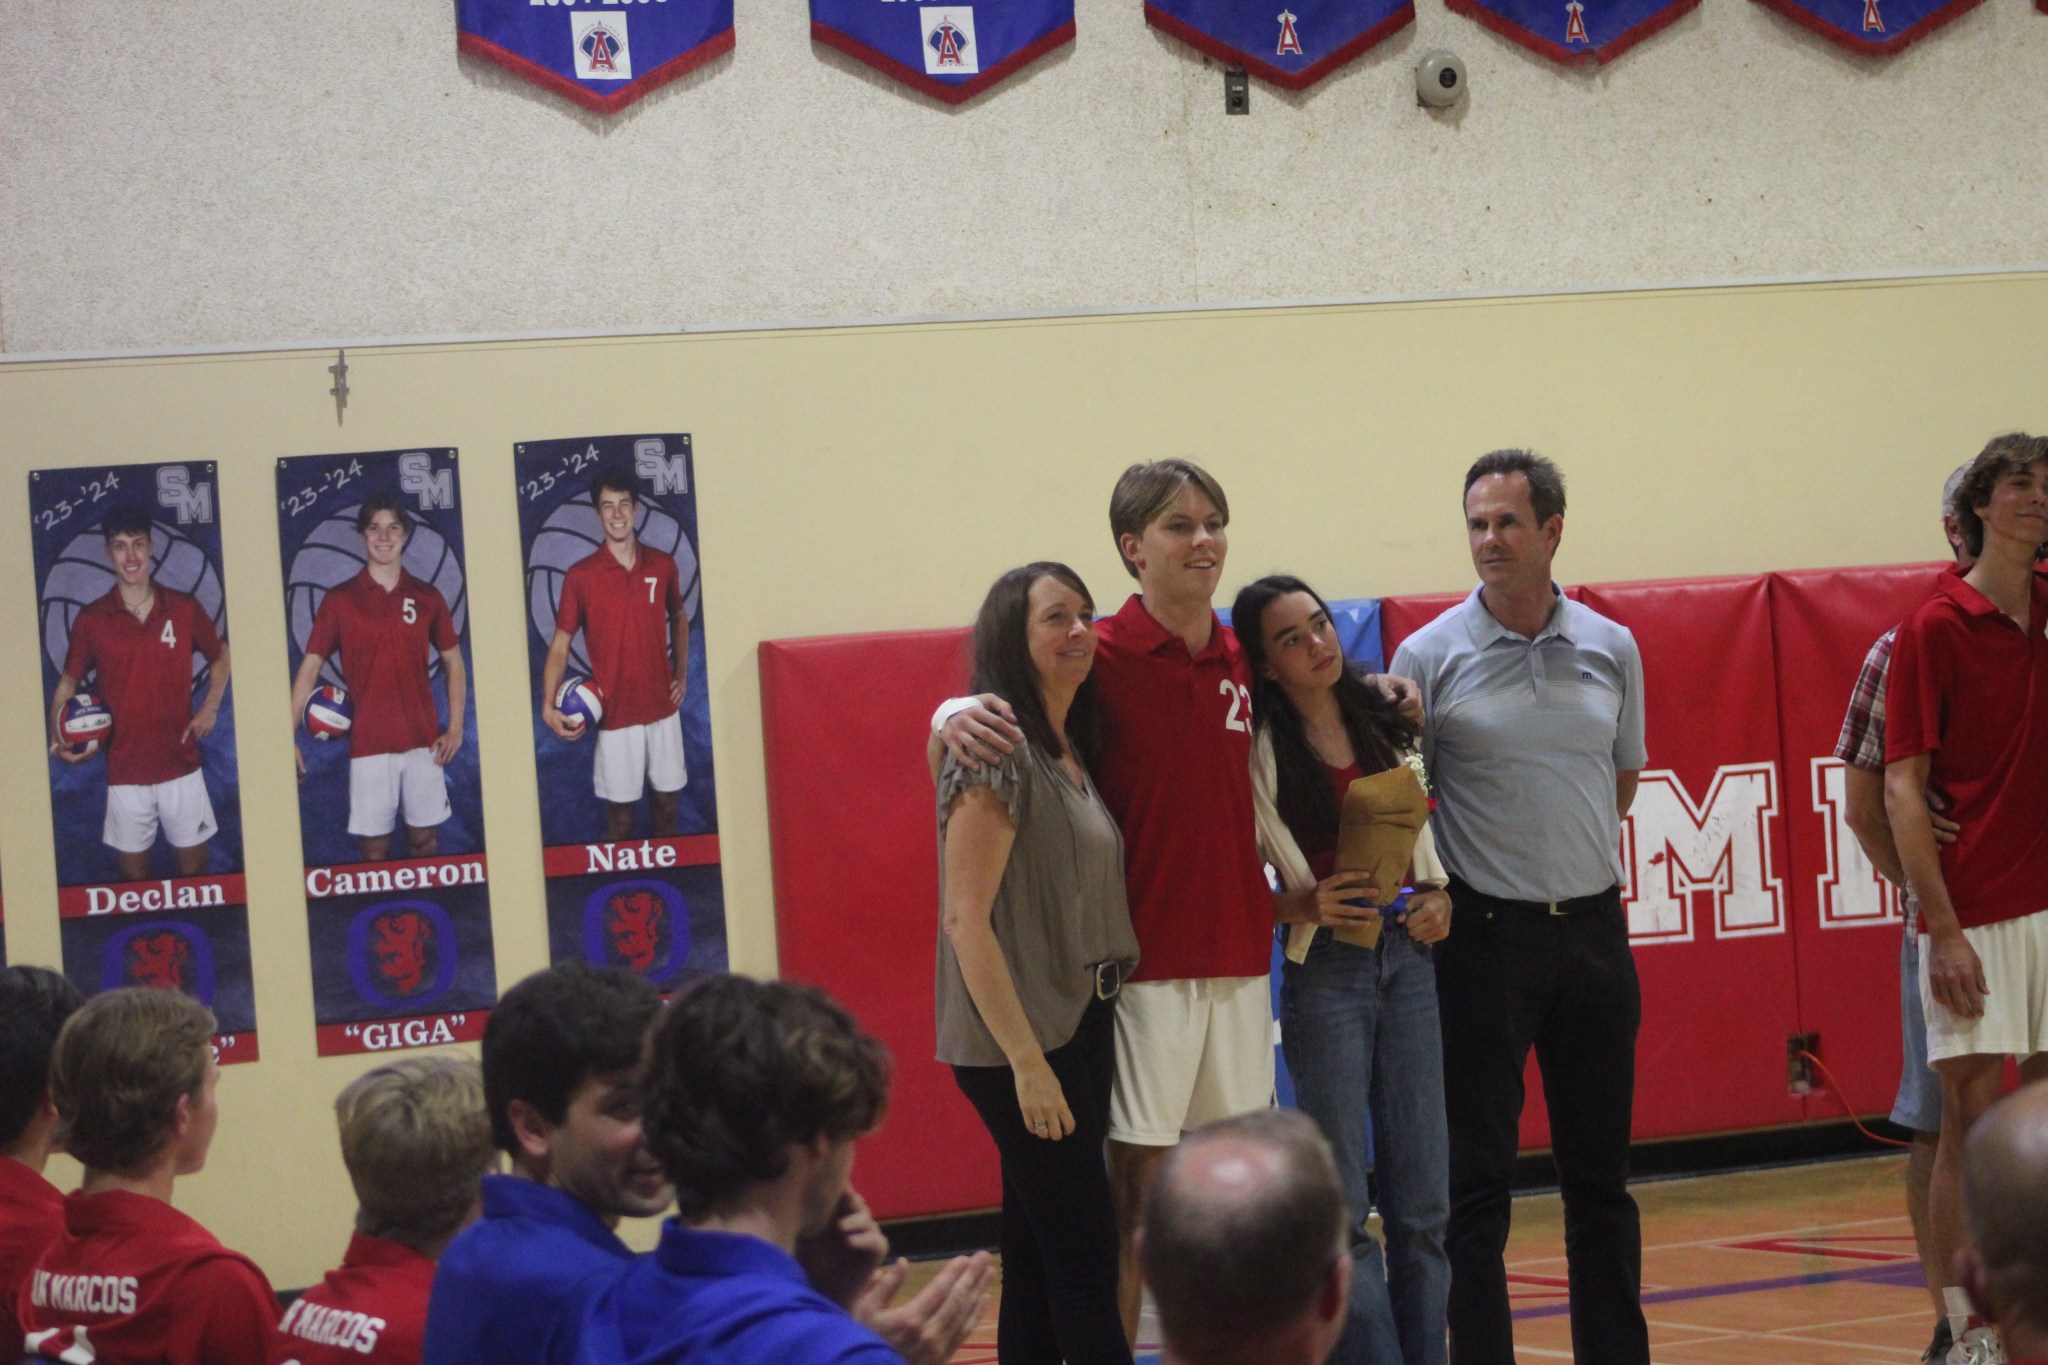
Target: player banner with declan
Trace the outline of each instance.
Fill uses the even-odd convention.
[[[1414,20],[1413,0],[1274,0],[1269,4],[1248,4],[1241,0],[1146,0],[1145,13],[1147,23],[1228,64],[1240,66],[1269,83],[1290,90],[1306,89]]]
[[[43,469],[28,476],[63,963],[66,975],[86,993],[132,985],[182,990],[206,1004],[217,1017],[216,1053],[222,1064],[258,1059],[215,466],[209,461]]]
[[[458,0],[458,50],[481,57],[599,113],[613,113],[734,47],[733,0],[468,0]]]
[[[278,512],[317,1045],[320,1056],[480,1039],[496,987],[471,668],[459,477],[454,449],[434,449],[292,457],[277,461]]]
[[[812,36],[899,81],[947,103],[961,103],[1075,39],[1074,0],[981,0],[980,4],[940,0],[811,0]]]
[[[686,433],[531,441],[515,447],[551,960],[626,967],[668,992],[690,977],[727,969],[727,951],[706,674],[692,440]]]

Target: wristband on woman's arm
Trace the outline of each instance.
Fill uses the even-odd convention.
[[[935,710],[931,720],[931,729],[934,734],[941,732],[945,724],[955,715],[975,707],[979,703],[974,696],[949,698]]]

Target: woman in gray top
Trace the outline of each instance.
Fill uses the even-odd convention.
[[[948,1063],[997,1144],[1004,1178],[1001,1241],[1004,1281],[998,1325],[998,1358],[1002,1365],[1128,1365],[1132,1358],[1117,1310],[1118,1242],[1103,1154],[1114,1055],[1113,998],[1138,955],[1125,897],[1121,836],[1087,773],[1098,730],[1090,675],[1096,646],[1093,600],[1071,568],[1043,561],[1007,572],[989,589],[974,628],[975,693],[996,693],[1012,706],[1025,741],[1009,756],[971,772],[948,755],[939,773],[937,806],[941,864],[941,916],[936,985],[938,1059]]]

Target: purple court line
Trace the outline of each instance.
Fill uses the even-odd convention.
[[[1918,1261],[1905,1260],[1895,1264],[1875,1266],[1653,1292],[1642,1295],[1641,1302],[1645,1307],[1657,1304],[1849,1281],[1915,1287],[1924,1287],[1924,1277]],[[1570,1310],[1567,1303],[1559,1303],[1513,1311],[1511,1317],[1517,1321],[1565,1315]]]

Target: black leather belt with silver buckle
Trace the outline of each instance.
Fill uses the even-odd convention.
[[[1094,991],[1097,1000],[1107,1001],[1115,999],[1120,991],[1123,980],[1123,969],[1118,961],[1106,961],[1097,964],[1092,968],[1095,980]]]

